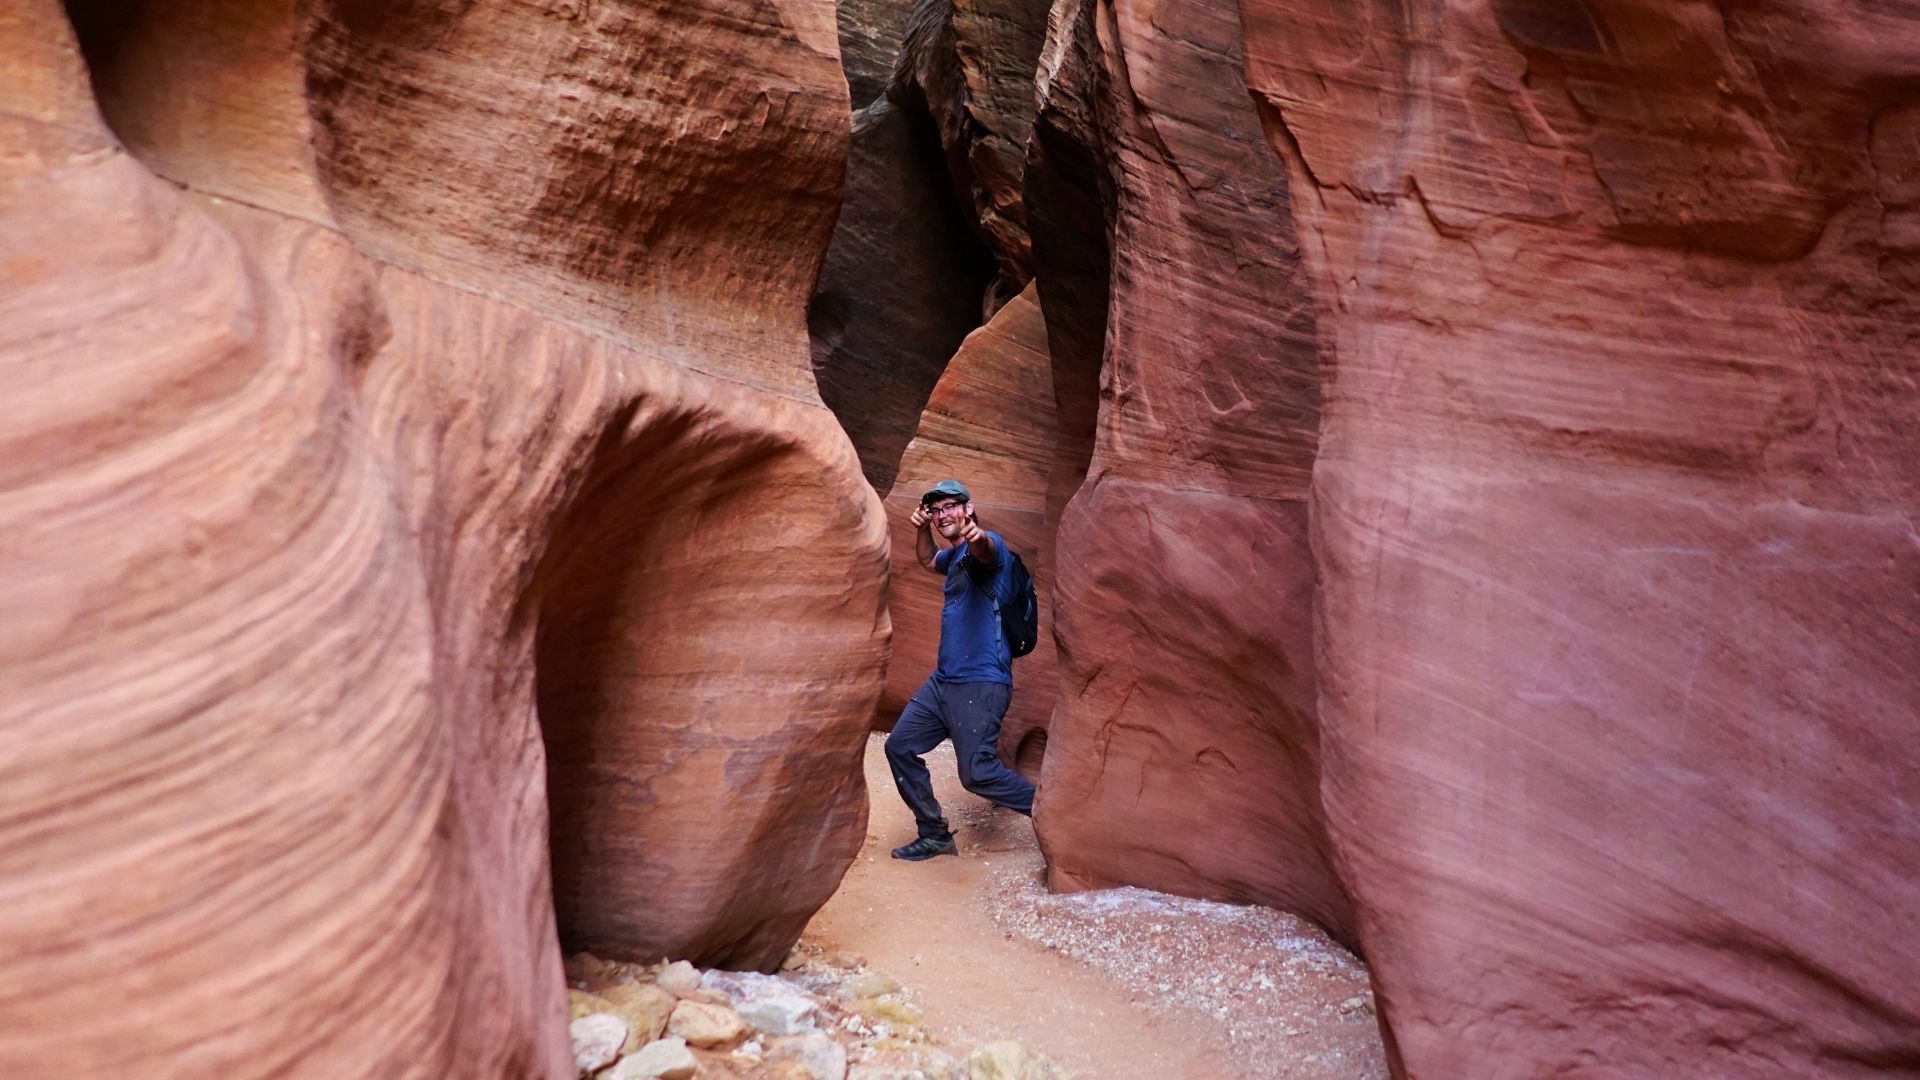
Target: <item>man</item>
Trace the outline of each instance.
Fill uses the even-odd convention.
[[[924,494],[910,518],[916,532],[916,559],[925,569],[946,578],[937,669],[913,696],[887,740],[886,752],[898,791],[915,816],[920,838],[891,852],[894,858],[916,861],[957,852],[952,833],[941,814],[922,755],[950,737],[954,743],[960,781],[969,792],[1031,817],[1035,786],[1000,762],[996,744],[1012,691],[1011,654],[995,604],[1013,601],[1002,537],[979,526],[969,491],[956,480],[941,480]],[[948,546],[938,550],[932,534],[937,531]]]

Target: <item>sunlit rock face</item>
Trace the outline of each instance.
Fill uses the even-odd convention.
[[[1920,330],[1920,34],[1913,4],[1530,2],[1438,7],[1243,0],[1250,83],[1289,175],[1330,373],[1312,495],[1325,808],[1402,1074],[1412,1076],[1869,1076],[1920,1069],[1920,999],[1913,993],[1920,866],[1910,803],[1920,777],[1912,724],[1920,694],[1919,590],[1920,429],[1913,422]]]
[[[1059,3],[1037,74],[1041,99],[1025,184],[1041,303],[1048,316],[1061,427],[1054,493],[1060,693],[1051,720],[1036,823],[1054,886],[1065,889],[1129,883],[1193,895],[1265,903],[1306,914],[1351,941],[1351,912],[1332,867],[1320,800],[1313,644],[1313,562],[1308,542],[1307,497],[1317,438],[1319,387],[1311,301],[1295,249],[1285,169],[1259,138],[1259,119],[1245,90],[1235,12],[1197,1],[1154,5]]]
[[[845,97],[831,5],[400,3],[77,3],[25,0],[0,13],[0,147],[0,531],[4,531],[0,819],[0,1074],[80,1076],[572,1076],[557,939],[611,954],[688,956],[736,966],[772,965],[836,882],[864,833],[858,761],[885,662],[885,526],[850,445],[812,389],[804,311],[835,212],[846,142]],[[96,1010],[112,999],[113,1035],[100,1038]]]

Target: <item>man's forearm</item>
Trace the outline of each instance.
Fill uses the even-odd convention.
[[[919,562],[925,567],[932,569],[937,549],[932,536],[931,523],[920,526],[916,531],[916,555]]]

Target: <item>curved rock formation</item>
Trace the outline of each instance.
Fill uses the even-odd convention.
[[[1320,802],[1312,636],[1313,565],[1308,546],[1306,497],[1317,432],[1318,385],[1310,299],[1297,270],[1284,171],[1254,136],[1259,120],[1245,94],[1234,14],[1197,0],[1148,6],[1069,3],[1058,6],[1042,68],[1043,104],[1029,180],[1044,227],[1035,233],[1043,301],[1062,304],[1062,325],[1081,328],[1061,349],[1063,411],[1083,410],[1069,384],[1085,385],[1091,314],[1105,313],[1097,429],[1086,479],[1062,513],[1055,550],[1061,694],[1052,720],[1036,822],[1055,888],[1129,883],[1193,895],[1264,903],[1302,913],[1351,941],[1351,911],[1332,869]],[[1102,234],[1073,236],[1069,196],[1045,186],[1079,188],[1081,203],[1106,204]],[[1087,303],[1092,268],[1111,260],[1105,305]],[[1066,289],[1049,292],[1056,260]]]
[[[1920,678],[1912,598],[1920,592],[1920,430],[1912,421],[1916,377],[1920,50],[1912,5],[1513,0],[1430,8],[1243,0],[1250,70],[1272,142],[1288,163],[1333,374],[1313,482],[1326,807],[1402,1075],[1528,1078],[1597,1070],[1624,1076],[1854,1077],[1920,1070],[1920,1002],[1912,990],[1920,880],[1910,804],[1920,766],[1910,731]]]
[[[975,223],[997,256],[1001,271],[993,292],[987,299],[988,314],[1016,293],[1034,276],[1022,196],[1025,149],[1037,105],[1034,93],[1034,70],[1045,38],[1049,14],[1048,0],[918,0],[911,15],[888,96],[896,103],[931,114],[946,150],[950,177],[964,204],[972,208]]]
[[[553,905],[562,938],[617,954],[689,954],[735,965],[773,964],[858,848],[866,805],[857,766],[885,655],[884,526],[850,447],[811,389],[803,312],[835,210],[846,124],[829,6],[444,4],[73,3],[93,85],[57,4],[30,0],[0,15],[6,114],[0,117],[0,413],[0,529],[9,537],[0,659],[10,751],[1,770],[0,1074],[571,1076]],[[112,1036],[101,1038],[94,1012],[104,994],[116,999]],[[549,889],[547,800],[562,836]]]
[[[852,438],[869,481],[884,496],[891,488],[901,455],[916,429],[929,394],[964,336],[981,324],[982,297],[994,273],[993,258],[975,234],[970,210],[954,200],[937,129],[924,113],[899,107],[883,96],[911,6],[906,0],[850,0],[839,5],[839,30],[854,106],[844,201],[808,315],[819,394]]]
[[[901,460],[898,486],[886,502],[892,542],[891,611],[894,637],[886,684],[875,721],[887,729],[936,665],[943,594],[940,581],[915,563],[916,539],[908,517],[922,493],[943,477],[959,477],[974,495],[981,524],[1000,533],[1028,567],[1040,599],[1041,637],[1032,653],[1014,661],[1015,691],[1000,733],[1001,758],[1032,777],[1045,753],[1047,719],[1054,706],[1056,683],[1051,603],[1053,571],[1046,511],[1049,473],[1056,453],[1055,415],[1044,319],[1030,286],[964,343],[932,395],[918,433]]]

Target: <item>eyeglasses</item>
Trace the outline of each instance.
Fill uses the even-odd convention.
[[[962,502],[951,502],[929,507],[927,512],[936,517],[946,516],[953,513],[963,511],[966,504]]]

